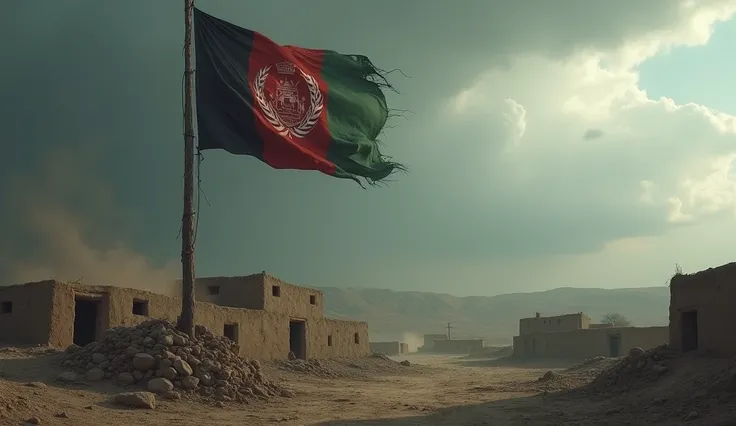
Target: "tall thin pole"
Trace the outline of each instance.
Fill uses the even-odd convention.
[[[179,330],[194,338],[194,312],[195,308],[194,289],[195,270],[194,265],[194,217],[195,213],[194,204],[194,141],[193,92],[192,41],[194,0],[184,0],[185,8],[185,45],[184,108],[184,185],[182,228],[182,309],[178,326]]]
[[[450,322],[448,322],[447,325],[447,340],[451,340],[451,329],[454,327],[452,327]]]

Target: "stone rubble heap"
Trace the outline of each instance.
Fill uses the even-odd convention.
[[[647,351],[640,348],[632,348],[627,356],[622,358],[614,365],[600,373],[593,381],[589,387],[598,392],[625,391],[639,385],[644,382],[654,382],[669,371],[669,362],[677,357],[677,353],[666,345],[663,345]]]
[[[197,392],[205,397],[223,402],[228,401],[246,402],[254,399],[280,396],[293,397],[293,392],[281,387],[264,377],[259,361],[242,359],[238,356],[239,348],[233,341],[221,336],[216,336],[206,327],[196,326],[196,338],[192,339],[187,335],[176,330],[174,324],[161,320],[150,320],[133,327],[118,327],[108,330],[102,340],[82,347],[74,345],[68,348],[62,366],[68,370],[59,376],[60,381],[73,382],[81,379],[92,382],[113,378],[121,387],[145,386],[148,391],[173,399],[179,399],[181,392],[190,393]]]

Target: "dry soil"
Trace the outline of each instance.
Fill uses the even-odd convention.
[[[155,409],[125,409],[109,403],[111,395],[122,391],[117,385],[102,382],[91,385],[59,383],[55,381],[62,355],[52,350],[41,348],[1,348],[0,353],[0,425],[18,425],[31,420],[43,425],[83,426],[105,424],[134,425],[275,425],[296,426],[308,425],[399,426],[422,425],[596,425],[695,424],[712,426],[736,424],[736,402],[724,392],[701,395],[701,402],[689,405],[679,400],[668,401],[667,388],[658,390],[650,378],[641,385],[646,390],[607,393],[598,392],[591,383],[595,376],[618,369],[619,360],[599,359],[577,364],[558,362],[516,363],[501,359],[470,359],[463,357],[410,355],[392,360],[370,358],[312,363],[292,362],[264,363],[263,371],[273,380],[295,392],[295,398],[278,398],[246,404],[228,403],[223,406],[188,400],[172,401],[159,400]],[[690,360],[670,365],[662,380],[678,381],[678,374],[692,378],[694,373],[684,366],[699,362]],[[708,367],[720,374],[734,367],[729,359],[720,367]],[[398,365],[398,360],[410,360],[411,366]]]

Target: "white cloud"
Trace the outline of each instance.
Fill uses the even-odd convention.
[[[457,114],[477,117],[500,116],[524,143],[503,159],[510,177],[518,165],[526,170],[524,185],[517,181],[514,189],[528,197],[537,197],[532,188],[544,188],[547,196],[561,197],[578,208],[601,207],[625,210],[658,208],[662,223],[678,223],[696,220],[727,210],[736,211],[736,180],[731,172],[736,155],[736,117],[696,104],[677,105],[671,98],[651,99],[640,86],[636,66],[649,57],[677,45],[696,45],[708,42],[714,23],[732,16],[736,7],[736,1],[703,2],[683,1],[677,8],[677,20],[660,28],[654,28],[609,49],[584,49],[561,60],[538,54],[521,52],[513,57],[508,67],[488,70],[451,100]],[[605,138],[586,139],[579,136],[593,129],[605,129]],[[506,109],[499,110],[498,104],[506,103]],[[512,180],[503,182],[505,186],[514,185]]]

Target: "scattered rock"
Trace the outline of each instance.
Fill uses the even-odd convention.
[[[55,413],[55,417],[60,418],[69,418],[68,414],[67,413],[62,411],[56,414]]]
[[[94,353],[92,356],[92,362],[96,364],[99,364],[107,360],[107,358],[104,354],[100,353]]]
[[[139,371],[147,371],[153,369],[155,366],[156,361],[154,357],[149,354],[145,353],[136,353],[133,358],[133,367]]]
[[[162,396],[166,399],[171,400],[177,400],[181,399],[181,395],[179,392],[173,391],[168,391]]]
[[[643,349],[639,347],[634,347],[629,350],[629,352],[628,356],[633,359],[637,358],[644,354],[645,353],[644,349]]]
[[[40,418],[36,417],[32,417],[24,421],[26,422],[24,423],[36,425],[40,425],[42,424]]]
[[[288,398],[293,398],[295,397],[295,393],[291,390],[287,389],[283,389],[281,392],[281,397]]]
[[[288,360],[292,361],[297,359],[295,353],[290,351],[287,356]]]
[[[551,371],[547,371],[543,376],[538,379],[538,381],[542,382],[546,382],[554,380],[558,375],[554,372],[550,370]]]
[[[160,394],[168,392],[174,389],[172,382],[165,378],[155,378],[150,380],[149,381],[147,387],[149,391],[156,393],[160,393]]]
[[[118,404],[134,408],[139,408],[154,409],[155,407],[156,399],[154,394],[149,392],[128,392],[124,393],[121,393],[114,396],[114,402]]]
[[[406,360],[402,360],[399,364],[403,366],[409,366],[411,365],[410,361]]]
[[[688,421],[693,420],[699,417],[699,413],[696,411],[690,411],[685,417],[685,421]]]
[[[188,377],[184,377],[181,381],[183,389],[191,390],[196,389],[198,385],[200,380],[198,378],[191,376],[186,376]]]
[[[67,372],[63,372],[57,376],[57,381],[59,381],[65,383],[69,383],[77,381],[78,377],[76,373],[69,371],[65,371]]]
[[[129,373],[125,372],[127,373],[120,373],[117,377],[116,381],[117,379],[118,384],[125,386],[131,385],[137,382],[133,374]]]
[[[99,381],[103,379],[105,375],[105,371],[99,368],[96,367],[91,369],[85,374],[85,380],[93,382],[95,381]]]
[[[41,382],[29,382],[31,383],[27,383],[26,386],[38,388],[47,388],[47,386],[45,383]]]

